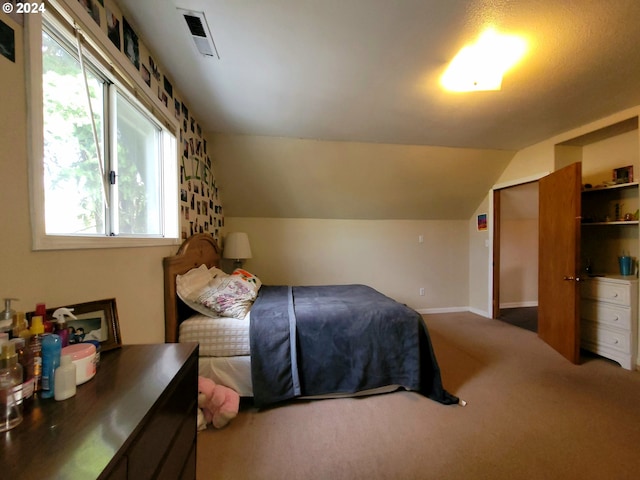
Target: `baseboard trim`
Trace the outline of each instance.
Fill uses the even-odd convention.
[[[521,302],[501,303],[499,308],[504,309],[514,308],[529,307],[537,307],[538,305],[538,301],[524,301],[526,302]]]
[[[492,318],[491,314],[488,312],[474,308],[468,307],[446,307],[442,308],[432,308],[416,309],[417,312],[421,314],[433,314],[450,313],[469,312],[487,318]]]
[[[489,313],[489,312],[481,310],[474,308],[469,308],[468,311],[477,315],[487,318],[492,318],[492,314]]]
[[[416,309],[417,312],[421,314],[429,314],[448,313],[452,313],[465,312],[469,311],[469,307],[446,307],[444,308],[432,308]]]

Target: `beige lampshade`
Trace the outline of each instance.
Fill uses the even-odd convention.
[[[241,232],[233,232],[226,235],[223,254],[223,258],[238,260],[252,258],[252,254],[247,233]]]

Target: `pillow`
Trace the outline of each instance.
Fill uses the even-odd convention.
[[[183,275],[177,275],[176,279],[177,295],[185,304],[195,311],[212,318],[219,318],[220,314],[190,299],[196,292],[205,288],[212,276],[216,276],[220,274],[226,275],[223,271],[212,267],[211,274],[206,265],[203,264],[199,267],[191,270]]]
[[[184,275],[177,276],[176,280],[178,296],[189,306],[200,313],[211,317],[222,316],[237,318],[245,318],[254,300],[261,285],[260,280],[252,274],[242,269],[237,269],[230,275],[214,267],[207,270],[206,264],[191,270]]]
[[[256,276],[241,268],[238,268],[233,271],[231,275],[236,275],[246,281],[255,286],[256,294],[259,289],[261,285],[261,281]]]

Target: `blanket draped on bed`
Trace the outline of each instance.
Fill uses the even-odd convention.
[[[419,313],[365,285],[338,285],[305,287],[263,286],[251,310],[250,333],[252,381],[255,405],[259,407],[301,396],[308,396],[356,392],[395,384],[418,392],[443,404],[457,403],[458,399],[443,388],[440,372],[425,323]]]

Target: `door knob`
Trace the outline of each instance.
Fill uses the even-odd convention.
[[[573,281],[580,282],[582,279],[579,277],[568,276],[564,276],[563,279],[563,280],[568,281]]]

